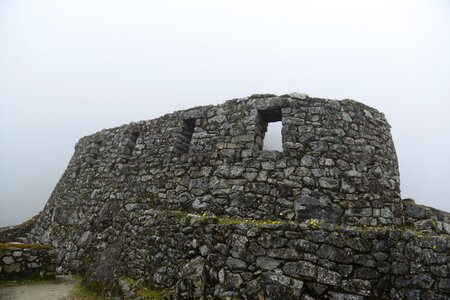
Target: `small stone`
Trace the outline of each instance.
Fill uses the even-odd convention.
[[[382,208],[380,212],[380,216],[387,219],[391,219],[394,218],[394,215],[391,209],[387,207],[386,208]]]
[[[224,282],[226,287],[232,289],[237,289],[242,285],[243,281],[240,275],[238,274],[230,273],[226,275],[225,282]]]
[[[343,249],[332,246],[325,244],[321,246],[321,247],[317,253],[318,256],[324,258],[334,261],[342,263],[351,263],[353,260],[353,253],[350,249],[346,248]]]
[[[223,284],[225,280],[225,272],[223,268],[218,272],[218,279],[221,284]]]
[[[339,181],[335,180],[337,179],[323,177],[319,179],[319,183],[321,187],[332,190],[336,190],[339,189]]]
[[[398,261],[396,261],[392,263],[391,268],[393,274],[398,275],[406,274],[408,272],[409,268],[409,267],[406,263]]]
[[[30,262],[32,263],[28,263],[27,266],[27,267],[31,269],[38,268],[41,266],[41,265],[35,262]]]
[[[357,295],[369,296],[371,291],[371,286],[370,281],[366,280],[356,279],[352,279],[348,280],[344,280],[342,283],[342,288],[346,291],[352,293],[359,294]]]
[[[210,250],[208,246],[206,245],[204,245],[199,248],[200,254],[203,256],[207,256],[205,255],[209,254]]]
[[[350,170],[345,173],[348,177],[360,177],[362,176],[361,173],[355,170]]]
[[[366,217],[372,216],[372,208],[350,208],[345,211],[345,213],[347,216],[351,216]]]
[[[308,97],[308,95],[303,93],[294,92],[294,93],[289,94],[290,97],[300,99],[307,99]]]
[[[240,248],[245,248],[248,242],[248,239],[244,236],[236,234],[232,234],[231,237],[231,244],[233,247]]]
[[[335,272],[319,267],[318,269],[317,278],[317,282],[329,285],[338,286],[340,285],[341,281],[341,275]]]
[[[301,261],[297,262],[291,262],[285,263],[284,267],[283,268],[283,272],[288,275],[296,277],[303,276],[311,278],[316,278],[317,272],[317,267],[313,264],[309,262],[304,261]]]
[[[265,170],[274,170],[276,166],[275,162],[269,161],[265,161],[267,162],[262,162],[261,165],[262,169]]]
[[[256,266],[265,270],[272,270],[276,268],[280,265],[281,261],[265,256],[261,257],[258,257],[256,260]]]
[[[138,208],[138,204],[136,203],[130,203],[125,205],[125,210],[129,212],[132,211],[136,210]]]
[[[346,122],[352,122],[352,118],[350,116],[347,112],[343,112],[341,113],[342,117],[342,120]]]
[[[21,251],[14,251],[12,254],[13,257],[21,257],[23,252]]]
[[[223,166],[219,166],[216,171],[216,174],[224,178],[236,178],[241,177],[244,172],[245,169],[243,167],[237,166],[221,165]]]
[[[347,294],[334,292],[329,292],[330,300],[362,300],[364,299],[362,296],[356,295]]]
[[[2,260],[4,264],[9,265],[13,263],[14,263],[15,260],[11,257],[7,256],[8,257],[4,257]]]
[[[440,289],[438,290],[445,292],[450,293],[450,278],[446,278],[444,279],[440,279],[438,288]]]
[[[4,272],[8,273],[6,274],[16,273],[20,272],[20,263],[15,263],[8,265],[4,265],[3,268]]]
[[[231,270],[240,269],[245,269],[247,268],[247,264],[243,261],[242,260],[231,257],[228,257],[227,262],[226,260],[226,264]]]

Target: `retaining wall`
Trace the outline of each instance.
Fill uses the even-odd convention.
[[[26,244],[0,244],[0,280],[7,280],[26,279],[37,278],[54,277],[56,272],[56,256],[55,252],[51,247],[33,244],[34,245]]]

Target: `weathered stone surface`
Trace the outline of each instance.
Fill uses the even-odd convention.
[[[328,259],[332,261],[334,261],[342,263],[351,263],[353,260],[353,254],[351,250],[347,248],[343,249],[328,245],[327,246],[326,244],[321,246],[317,253],[320,257]]]
[[[13,261],[15,261],[13,257],[8,256],[3,258],[2,259],[3,263],[7,265],[9,265],[13,263],[15,262]]]
[[[371,291],[371,286],[370,281],[366,280],[355,279],[351,279],[349,280],[343,280],[342,283],[342,287],[345,291],[356,294],[366,296],[370,295]]]
[[[240,275],[239,274],[229,273],[230,274],[226,275],[225,282],[225,286],[231,289],[236,289],[240,287],[242,285],[243,281]]]
[[[226,265],[232,270],[240,269],[244,269],[248,266],[247,265],[244,261],[238,259],[232,258],[234,257],[229,257],[226,262]]]
[[[56,262],[55,252],[46,246],[25,244],[19,243],[13,245],[0,243],[0,281],[5,280],[30,279],[55,276]]]
[[[281,261],[268,257],[264,256],[262,257],[258,257],[256,260],[256,266],[262,269],[267,270],[272,270],[276,268],[280,265]]]
[[[338,286],[340,285],[341,281],[341,277],[338,273],[324,269],[324,268],[319,267],[318,269],[317,278],[317,282],[329,285]]]
[[[306,277],[315,279],[317,275],[317,266],[309,262],[304,261],[300,261],[298,262],[289,262],[284,264],[283,270],[287,275],[300,278],[302,277]]]

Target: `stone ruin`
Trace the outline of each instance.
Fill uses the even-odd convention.
[[[0,230],[0,242],[22,236],[26,242],[50,245],[57,251],[57,274],[82,274],[85,284],[101,293],[129,299],[325,299],[450,299],[450,214],[418,205],[411,200],[401,200],[398,163],[389,125],[381,112],[356,101],[319,99],[295,93],[281,96],[265,94],[230,100],[220,105],[198,107],[169,114],[153,120],[139,122],[101,131],[81,139],[75,147],[75,153],[42,212],[25,230],[16,228]],[[271,122],[282,122],[282,151],[263,150],[265,134]]]

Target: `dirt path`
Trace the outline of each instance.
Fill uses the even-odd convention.
[[[60,276],[54,281],[26,284],[28,283],[21,283],[10,285],[0,285],[0,300],[60,300],[64,299],[69,296],[70,296],[72,288],[77,285],[78,281],[71,277],[65,276]]]

